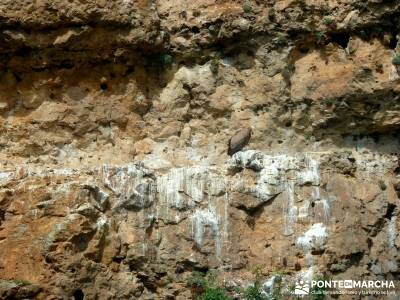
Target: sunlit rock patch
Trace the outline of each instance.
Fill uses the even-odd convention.
[[[36,245],[37,261],[66,261],[59,266],[67,269],[74,268],[73,256],[83,257],[86,263],[93,262],[107,268],[116,263],[121,270],[137,270],[141,272],[164,261],[174,261],[178,270],[188,265],[198,268],[209,266],[234,272],[262,260],[274,268],[282,265],[302,278],[311,277],[324,271],[320,260],[328,261],[327,270],[344,270],[352,266],[349,257],[367,249],[367,239],[378,239],[372,249],[378,253],[387,247],[395,250],[398,244],[397,211],[394,196],[396,192],[387,179],[384,186],[376,177],[374,170],[379,170],[379,174],[385,174],[393,168],[392,159],[387,156],[374,156],[375,161],[383,161],[386,168],[357,153],[341,155],[329,153],[265,154],[258,151],[249,150],[237,153],[223,165],[216,166],[198,165],[160,170],[149,170],[139,163],[119,166],[104,165],[96,168],[76,169],[41,169],[19,168],[1,173],[4,218],[1,222],[10,226],[0,237],[3,243],[11,245],[16,242]],[[345,223],[348,209],[370,231],[371,224],[382,223],[386,229],[375,238],[360,234],[356,237],[362,240],[354,249],[352,238],[356,231],[351,226],[335,225]],[[395,270],[396,253],[389,252],[385,257],[371,265],[371,272],[379,273],[386,269]],[[28,237],[23,234],[27,229],[16,226],[21,221],[41,230],[36,234]],[[370,216],[364,222],[358,208],[361,202],[367,207],[362,209]],[[360,174],[356,186],[347,170]],[[342,174],[331,175],[338,165],[345,166]],[[381,200],[388,207],[376,210],[373,205]],[[272,281],[265,283],[264,289],[267,294],[273,285]],[[72,256],[70,261],[65,255],[66,248]],[[351,238],[342,240],[337,237],[347,235]],[[7,259],[17,259],[16,255]],[[336,253],[338,247],[342,252]]]

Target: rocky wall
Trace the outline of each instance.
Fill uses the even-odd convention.
[[[193,297],[186,281],[196,271],[218,270],[219,278],[233,296],[237,287],[246,287],[254,280],[253,269],[261,270],[264,294],[268,294],[278,273],[294,279],[310,279],[320,275],[341,279],[399,279],[399,178],[400,56],[398,52],[399,4],[395,1],[306,0],[264,1],[45,1],[22,0],[0,2],[0,299],[189,299]],[[254,132],[249,145],[231,158],[226,153],[229,138],[239,129],[250,125]]]

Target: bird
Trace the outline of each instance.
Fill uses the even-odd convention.
[[[236,134],[231,137],[228,143],[228,155],[231,156],[237,152],[241,151],[249,142],[251,137],[252,131],[253,130],[249,127],[245,127],[247,128],[243,128],[236,133]]]

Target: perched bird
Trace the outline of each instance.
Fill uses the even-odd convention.
[[[232,156],[234,154],[239,151],[240,151],[248,144],[251,137],[252,132],[251,128],[247,127],[242,129],[236,133],[233,137],[231,137],[228,143],[228,155]]]

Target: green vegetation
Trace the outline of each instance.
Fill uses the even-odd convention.
[[[326,98],[321,101],[322,108],[332,108],[334,106],[335,100],[331,98]]]
[[[26,286],[31,284],[32,283],[28,281],[23,279],[16,279],[12,281],[14,282],[14,283],[19,286]]]
[[[368,1],[357,1],[352,5],[357,9],[361,11],[359,12],[365,12],[370,11],[368,4]]]
[[[270,295],[263,293],[262,288],[262,274],[260,266],[253,271],[253,273],[255,276],[254,283],[242,291],[243,299],[248,300],[278,300],[285,299],[285,295],[283,293],[283,287],[282,280],[284,276],[288,274],[288,272],[284,270],[280,270],[276,272],[272,275],[275,276],[271,293]]]
[[[281,35],[279,36],[273,40],[275,45],[278,46],[286,46],[288,42],[287,43],[287,38],[283,35]]]
[[[310,132],[304,132],[304,136],[306,140],[311,140],[313,138],[313,134]]]
[[[244,299],[249,300],[267,300],[270,298],[263,294],[261,288],[262,288],[261,277],[261,269],[259,268],[255,268],[257,269],[253,272],[255,276],[255,278],[254,283],[249,286],[243,291]]]
[[[228,300],[232,299],[231,297],[227,296],[227,295],[224,289],[220,287],[208,287],[210,288],[206,288],[202,296],[196,299],[203,300]]]
[[[323,21],[324,24],[329,26],[334,24],[335,22],[335,20],[333,18],[329,17],[325,17],[324,16]]]
[[[399,66],[400,64],[400,54],[398,53],[396,53],[392,60],[392,63],[397,66]]]
[[[194,272],[187,282],[187,286],[191,288],[193,299],[198,300],[230,300],[234,299],[233,296],[245,300],[280,300],[287,299],[287,295],[283,291],[291,291],[285,288],[285,284],[282,278],[289,273],[287,272],[278,272],[274,273],[275,278],[273,284],[271,294],[268,295],[263,292],[262,286],[263,278],[261,268],[256,268],[253,272],[255,277],[254,282],[245,288],[236,287],[234,291],[230,290],[229,291],[222,285],[218,283],[217,276],[218,275],[215,271],[211,271],[206,274],[198,272]],[[318,297],[316,300],[320,300]]]
[[[205,287],[207,283],[207,282],[206,278],[204,274],[199,272],[194,272],[192,276],[193,277],[190,277],[187,283],[187,284],[189,287],[192,286]]]
[[[317,43],[320,44],[324,43],[327,39],[326,33],[322,31],[320,31],[316,33]]]
[[[262,288],[256,283],[254,283],[254,284],[245,289],[244,293],[243,293],[246,300],[269,300],[269,297],[266,296],[262,294],[260,290]]]
[[[217,280],[217,273],[214,271],[210,271],[205,275],[199,272],[195,272],[192,277],[188,281],[188,286],[191,287],[194,299],[199,300],[229,300],[232,298],[227,295],[227,293],[224,288],[218,285]]]
[[[322,5],[321,3],[320,10],[322,14],[323,15],[327,15],[331,14],[332,10],[330,8],[328,3],[323,3]]]
[[[251,4],[247,2],[243,4],[242,8],[244,13],[251,13],[253,10],[253,8]]]
[[[320,288],[316,286],[310,290],[310,300],[324,300],[326,297],[327,296],[323,293],[327,290],[324,287]],[[313,279],[316,281],[328,281],[329,279],[323,276],[317,276],[317,277]]]
[[[219,63],[217,59],[212,59],[210,62],[210,68],[211,72],[215,75],[216,74],[218,74],[219,68]]]
[[[166,53],[162,53],[161,55],[160,53],[160,61],[162,65],[166,67],[170,67],[173,63],[173,61],[174,61],[172,56],[171,55]]]
[[[152,55],[150,62],[150,67],[159,71],[170,68],[174,63],[174,59],[172,55],[168,53],[164,52],[162,53],[160,53]]]

